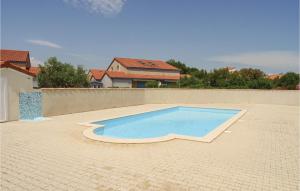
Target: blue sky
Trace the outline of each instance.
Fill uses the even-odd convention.
[[[2,24],[1,29],[1,47],[7,49],[30,50],[33,64],[41,63],[51,56],[55,56],[65,62],[69,62],[75,65],[82,65],[86,68],[106,68],[109,64],[113,57],[126,57],[167,60],[173,58],[182,61],[188,65],[206,69],[211,69],[217,67],[234,66],[238,68],[249,67],[254,67],[262,69],[268,73],[298,71],[298,42],[299,22],[298,11],[299,5],[297,0],[125,0],[2,0],[1,13]]]

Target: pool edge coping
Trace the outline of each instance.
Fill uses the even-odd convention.
[[[91,139],[95,141],[99,141],[111,143],[128,144],[148,143],[152,143],[168,141],[175,139],[178,139],[194,141],[209,143],[211,142],[219,136],[227,129],[241,118],[247,111],[246,109],[239,109],[242,110],[236,114],[232,117],[220,125],[203,137],[198,138],[196,137],[186,135],[174,134],[169,134],[164,136],[152,138],[134,139],[125,139],[115,138],[98,135],[94,134],[94,130],[98,128],[104,127],[104,125],[92,124],[95,122],[99,121],[99,120],[95,120],[77,124],[84,126],[89,127],[83,131],[83,135],[87,138]],[[152,110],[148,111],[144,111],[132,114],[123,115],[115,117],[111,117],[104,119],[100,120],[101,121],[124,117],[144,113],[166,109],[175,107],[184,106],[184,103],[183,105],[179,105],[171,106],[163,108],[159,108]],[[206,107],[204,108],[219,109],[238,109],[238,108],[227,108],[219,107],[221,108],[213,107]],[[192,107],[197,107],[202,108],[204,107],[194,106],[189,106]]]

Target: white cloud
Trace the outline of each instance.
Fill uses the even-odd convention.
[[[111,15],[118,14],[122,9],[124,5],[126,0],[63,0],[64,2],[72,5],[75,7],[83,8],[87,10],[92,13],[100,13],[104,15]]]
[[[62,48],[61,46],[55,43],[49,41],[43,40],[28,40],[26,41],[32,44],[37,45],[44,46],[52,48]]]
[[[43,61],[38,59],[34,57],[30,57],[31,65],[32,66],[37,66],[41,64],[42,66],[43,62]]]
[[[235,54],[229,55],[217,56],[209,59],[209,61],[219,62],[224,63],[228,65],[232,64],[236,64],[249,66],[266,67],[264,68],[287,70],[298,70],[299,64],[299,56],[297,52],[289,51],[264,51],[262,52],[252,52]]]

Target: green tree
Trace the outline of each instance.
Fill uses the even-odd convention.
[[[192,68],[189,70],[189,74],[199,79],[203,79],[203,80],[207,78],[208,76],[208,75],[207,71],[202,69],[200,70],[196,68]]]
[[[148,81],[145,83],[145,87],[148,88],[158,88],[158,83],[159,85],[158,81],[154,80],[150,80],[152,81]]]
[[[205,86],[203,82],[199,79],[193,76],[191,77],[187,77],[183,78],[178,81],[178,87],[180,86],[182,88],[203,88]]]
[[[236,71],[234,72],[229,75],[228,81],[229,87],[227,88],[233,88],[231,89],[238,88],[242,89],[247,88],[247,84],[246,80],[242,77],[238,71]]]
[[[187,74],[192,77],[185,77],[178,81],[177,87],[190,88],[238,88],[245,89],[243,88],[256,89],[269,89],[278,87],[284,89],[295,89],[299,82],[299,74],[294,73],[290,72],[286,74],[281,78],[276,79],[272,80],[266,78],[266,74],[262,71],[258,69],[252,68],[244,68],[238,71],[231,72],[226,68],[215,69],[210,72],[193,67],[188,66],[182,62],[172,59],[166,62],[180,69],[182,74]]]
[[[89,83],[87,75],[84,69],[80,66],[76,67],[75,69],[73,65],[65,63],[58,61],[56,57],[50,57],[44,64],[43,66],[39,64],[40,70],[40,72],[37,77],[38,81],[39,87],[43,88],[71,88],[69,87],[78,88],[89,87]]]
[[[262,71],[258,69],[248,68],[244,68],[239,71],[242,81],[243,79],[245,83],[245,88],[256,89],[270,89],[273,87],[273,83],[272,80],[266,79],[266,74]]]
[[[251,89],[271,89],[273,87],[272,82],[273,81],[265,78],[258,78],[260,79],[249,81],[247,83],[247,87]]]
[[[171,59],[167,61],[167,63],[179,69],[181,74],[188,74],[188,67],[183,63],[179,61],[173,60],[175,59]]]
[[[209,78],[209,83],[211,87],[222,88],[228,87],[230,85],[229,82],[230,76],[230,72],[225,68],[221,68],[219,69],[214,69],[210,74],[209,72],[208,80]]]
[[[277,86],[282,88],[285,89],[296,89],[296,86],[300,83],[299,78],[299,74],[297,74],[293,72],[288,72],[279,79],[278,82]]]
[[[264,72],[258,69],[248,68],[244,68],[240,70],[239,73],[243,79],[248,80],[246,81],[252,80],[256,80],[262,78],[264,78],[266,76]]]

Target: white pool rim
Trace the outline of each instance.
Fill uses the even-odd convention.
[[[201,137],[190,136],[177,134],[169,134],[164,136],[151,138],[132,139],[116,138],[99,135],[95,134],[94,130],[98,128],[104,127],[104,125],[94,124],[94,122],[103,121],[105,121],[104,120],[88,121],[90,122],[78,123],[81,125],[88,127],[90,127],[83,131],[83,135],[88,138],[93,140],[98,141],[113,143],[150,143],[168,141],[175,139],[179,139],[195,141],[210,143],[239,119],[248,111],[245,109],[239,109],[240,111],[232,117],[223,123],[207,134],[205,136]],[[108,120],[122,117],[131,116],[131,115],[123,115],[125,116],[113,117],[105,120]],[[147,112],[142,112],[138,113],[132,114],[133,115],[141,114]],[[226,109],[224,108],[209,108],[212,109]],[[157,111],[162,110],[162,108],[161,108],[153,111]],[[168,106],[167,108],[163,108],[164,109],[170,108]],[[238,108],[234,108],[235,111]],[[202,107],[197,107],[200,108],[204,108]],[[230,108],[225,108],[228,109],[232,109]]]

